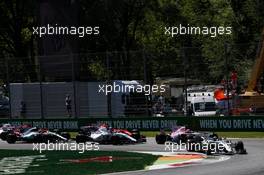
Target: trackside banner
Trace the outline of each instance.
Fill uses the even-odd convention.
[[[140,118],[93,118],[71,119],[9,119],[0,119],[0,123],[9,123],[15,125],[29,124],[36,127],[52,129],[60,129],[70,131],[74,131],[78,130],[81,126],[85,126],[93,124],[97,124],[106,123],[110,126],[114,128],[134,129],[147,130],[154,130],[153,131],[162,129],[170,129],[178,125],[186,125],[194,130],[209,131],[264,131],[264,117],[260,116],[256,117],[251,116],[239,117],[236,116],[232,117],[179,117],[157,118],[150,117]]]

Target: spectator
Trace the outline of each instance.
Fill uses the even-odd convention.
[[[67,94],[65,99],[65,103],[68,116],[71,117],[72,114],[71,101],[70,95]]]
[[[23,101],[21,101],[20,106],[20,114],[21,118],[26,118],[26,103]]]
[[[158,99],[158,102],[162,105],[166,104],[165,103],[165,97],[164,99],[163,95],[160,95]]]
[[[234,69],[231,74],[231,79],[232,89],[235,90],[237,89],[237,80],[238,78],[237,73]]]

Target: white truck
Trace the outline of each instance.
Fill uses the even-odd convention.
[[[187,89],[187,100],[188,104],[187,111],[188,115],[197,116],[212,116],[216,115],[216,105],[214,95],[214,86],[203,86],[203,88],[199,87],[192,87]]]

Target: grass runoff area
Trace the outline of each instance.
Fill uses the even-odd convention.
[[[216,135],[217,133],[220,137],[235,138],[264,138],[264,132],[257,132],[247,131],[245,132],[216,132]],[[147,137],[154,137],[160,132],[156,131],[141,131],[141,134]],[[70,132],[71,137],[74,138],[76,137],[77,133],[78,132]]]
[[[221,137],[236,138],[264,138],[264,132],[254,132],[249,131],[245,132],[214,132],[217,134]],[[155,137],[157,133],[160,133],[157,131],[141,131],[142,135],[144,135],[148,137]]]
[[[221,137],[236,138],[264,138],[264,132],[254,132],[249,131],[245,132],[214,132],[217,134]],[[142,131],[141,134],[146,136],[149,137],[154,137],[160,132],[156,131]]]
[[[0,174],[9,174],[7,173],[3,173],[3,171],[11,170],[12,172],[17,171],[25,171],[23,174],[37,175],[42,174],[56,175],[63,174],[72,175],[95,174],[107,173],[116,172],[138,170],[144,169],[146,166],[150,165],[159,157],[153,155],[147,154],[126,152],[116,151],[87,151],[81,154],[76,151],[44,151],[41,155],[38,151],[26,150],[0,150]],[[108,156],[112,156],[111,158]]]

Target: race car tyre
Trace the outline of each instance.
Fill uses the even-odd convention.
[[[42,143],[43,141],[43,136],[41,134],[37,134],[39,135],[36,135],[34,139],[28,142],[38,143]]]
[[[138,129],[133,129],[132,132],[132,137],[136,139],[137,140],[139,140],[141,136],[140,137],[140,133]]]
[[[208,145],[208,149],[204,152],[208,155],[213,155],[211,154],[215,152],[213,152],[214,150],[212,149],[215,149],[215,145],[209,144]],[[212,146],[211,147],[211,145],[212,145]]]
[[[182,143],[187,143],[188,137],[186,134],[182,134],[180,135],[179,136],[179,140],[177,141],[180,141]]]
[[[15,143],[17,139],[16,135],[12,134],[8,134],[6,138],[7,143],[12,144],[14,144]]]
[[[156,134],[155,140],[156,138],[156,143],[159,144],[165,144],[165,143],[167,140],[167,135],[162,134],[158,134],[157,136]]]
[[[2,132],[0,135],[0,139],[4,141],[6,141],[6,140],[8,133],[9,132]]]
[[[196,147],[195,149],[197,143],[195,143],[193,139],[189,140],[187,142],[187,151],[191,152],[195,152],[196,151]]]
[[[247,152],[245,148],[244,147],[244,143],[242,141],[238,141],[235,145],[235,149],[236,153],[241,154],[247,154]]]
[[[190,152],[194,151],[194,148],[192,143],[194,143],[193,140],[188,140],[187,143],[187,151]]]
[[[58,141],[55,137],[48,135],[42,135],[41,138],[40,142],[43,143],[47,143],[45,144],[50,143],[56,143]]]
[[[51,143],[57,143],[58,141],[62,141],[60,140],[62,139],[58,138],[51,136],[52,137],[48,137],[47,140]]]
[[[120,138],[117,136],[112,136],[111,139],[113,145],[118,145],[122,144]]]
[[[212,155],[212,151],[209,149],[205,151],[206,155]]]
[[[166,135],[166,141],[172,141],[172,137],[170,135]]]
[[[76,142],[77,144],[82,143],[86,143],[84,142],[88,141],[86,136],[82,134],[78,134],[76,137]]]

